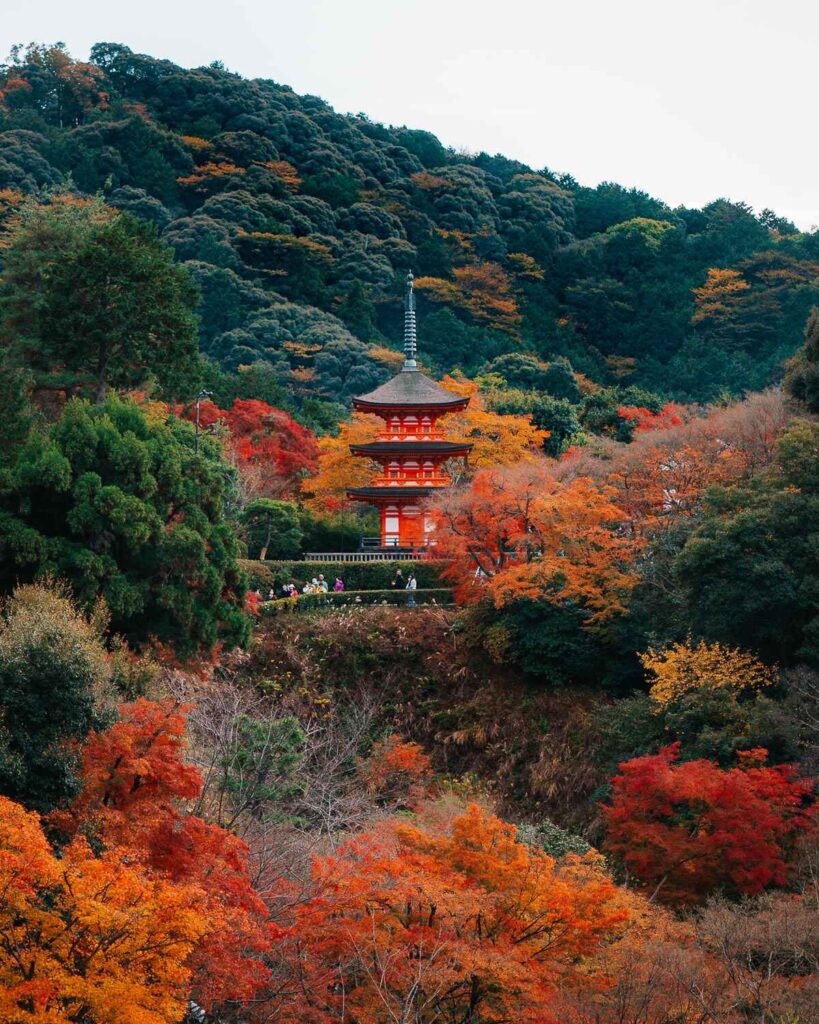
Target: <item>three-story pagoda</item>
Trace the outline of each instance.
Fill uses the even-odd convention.
[[[396,376],[371,392],[353,399],[354,408],[358,411],[374,414],[385,422],[374,442],[350,446],[353,455],[367,457],[379,463],[382,470],[367,487],[347,491],[349,498],[378,506],[381,518],[381,547],[411,548],[427,546],[434,525],[419,503],[436,490],[451,485],[451,478],[443,471],[443,464],[451,458],[466,458],[472,446],[468,443],[448,441],[439,422],[447,413],[463,410],[470,399],[453,394],[419,371],[416,358],[417,350],[415,304],[412,272],[408,274],[404,310],[404,342],[405,358],[402,369]]]

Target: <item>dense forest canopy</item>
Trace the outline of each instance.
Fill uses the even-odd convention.
[[[819,236],[725,199],[688,211],[608,183],[595,188],[497,156],[455,154],[426,132],[374,124],[268,81],[246,81],[219,65],[190,70],[101,43],[84,64],[59,45],[16,48],[0,76],[0,1022],[19,1024],[772,1024],[814,1024],[819,993]],[[350,397],[375,387],[402,366],[399,292],[408,267],[417,272],[423,366],[464,403],[446,419],[447,436],[471,453],[425,503],[434,545],[400,563],[352,553],[374,514],[346,497],[378,467],[352,455],[376,437],[376,416],[350,412]]]
[[[534,169],[501,155],[456,153],[426,131],[386,125],[335,112],[326,102],[270,80],[246,80],[218,65],[186,70],[111,42],[94,45],[89,63],[75,62],[62,46],[17,48],[0,71],[0,185],[5,209],[15,195],[63,188],[92,195],[153,225],[198,283],[201,344],[207,380],[221,396],[294,402],[309,422],[325,430],[337,420],[351,395],[368,390],[391,373],[390,351],[400,336],[399,278],[412,266],[418,278],[422,357],[434,372],[496,373],[509,388],[543,387],[523,381],[528,367],[566,358],[576,371],[609,388],[639,387],[668,399],[705,401],[763,387],[780,377],[782,361],[798,348],[807,312],[819,296],[819,232],[803,233],[768,209],[758,214],[744,204],[718,199],[701,209],[671,208],[657,198],[611,183],[586,188],[569,175]]]

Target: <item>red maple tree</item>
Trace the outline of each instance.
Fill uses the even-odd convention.
[[[686,408],[674,402],[668,402],[656,413],[642,406],[618,406],[618,417],[634,424],[633,428],[634,432],[643,432],[655,430],[662,430],[681,425],[685,420]]]
[[[296,494],[300,480],[305,476],[316,472],[318,465],[318,448],[316,438],[310,430],[297,423],[288,413],[255,399],[236,399],[229,410],[219,409],[211,400],[200,404],[200,426],[203,430],[212,429],[221,424],[227,435],[227,445],[237,464],[244,488],[249,497],[270,496],[288,498]],[[187,407],[181,412],[186,418],[195,419],[195,410]]]
[[[678,742],[653,755],[635,758],[622,764],[612,784],[611,804],[603,808],[608,825],[607,850],[619,856],[632,874],[657,890],[661,899],[676,904],[701,902],[716,891],[753,895],[770,886],[785,884],[789,873],[789,858],[795,839],[815,826],[814,781],[799,777],[793,766],[765,766],[766,750],[746,751],[739,767],[723,769],[708,759],[680,762]]]

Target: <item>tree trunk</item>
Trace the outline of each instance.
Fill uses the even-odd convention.
[[[263,561],[266,560],[267,553],[272,537],[272,524],[269,523],[266,538],[259,555],[259,560]]]
[[[98,405],[104,404],[107,392],[106,365],[101,353],[98,361],[97,382],[97,388],[96,401]]]

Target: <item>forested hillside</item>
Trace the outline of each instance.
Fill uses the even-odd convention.
[[[281,406],[291,395],[310,423],[327,428],[342,412],[319,403],[342,403],[388,376],[399,332],[399,281],[411,266],[418,280],[422,357],[434,372],[494,373],[511,390],[515,411],[531,411],[531,392],[550,389],[545,363],[567,358],[574,370],[609,388],[640,387],[668,399],[702,401],[763,387],[780,376],[782,360],[797,349],[808,310],[819,295],[819,233],[804,234],[768,210],[759,213],[719,198],[702,209],[670,208],[659,199],[609,183],[588,189],[567,175],[529,167],[501,155],[455,153],[424,130],[379,125],[362,116],[340,115],[318,97],[302,96],[271,80],[246,80],[218,65],[189,70],[103,42],[84,65],[55,48],[20,49],[0,73],[0,189],[30,194],[40,189],[73,188],[153,223],[200,286],[200,347],[211,362],[205,377],[221,397],[263,398]],[[242,369],[242,382],[220,377]]]
[[[246,81],[218,66],[189,71],[103,43],[84,64],[54,45],[15,51],[0,77],[0,1024],[814,1024],[819,1018],[819,269],[819,235],[726,201],[686,211],[611,184],[594,188],[496,156],[454,154],[425,132],[377,125],[267,81]],[[353,555],[373,513],[347,496],[379,467],[353,455],[376,436],[376,416],[350,410],[350,400],[402,366],[400,293],[408,267],[417,272],[422,364],[447,389],[446,452],[469,450],[469,460],[445,462],[422,507],[433,543],[401,563]]]

